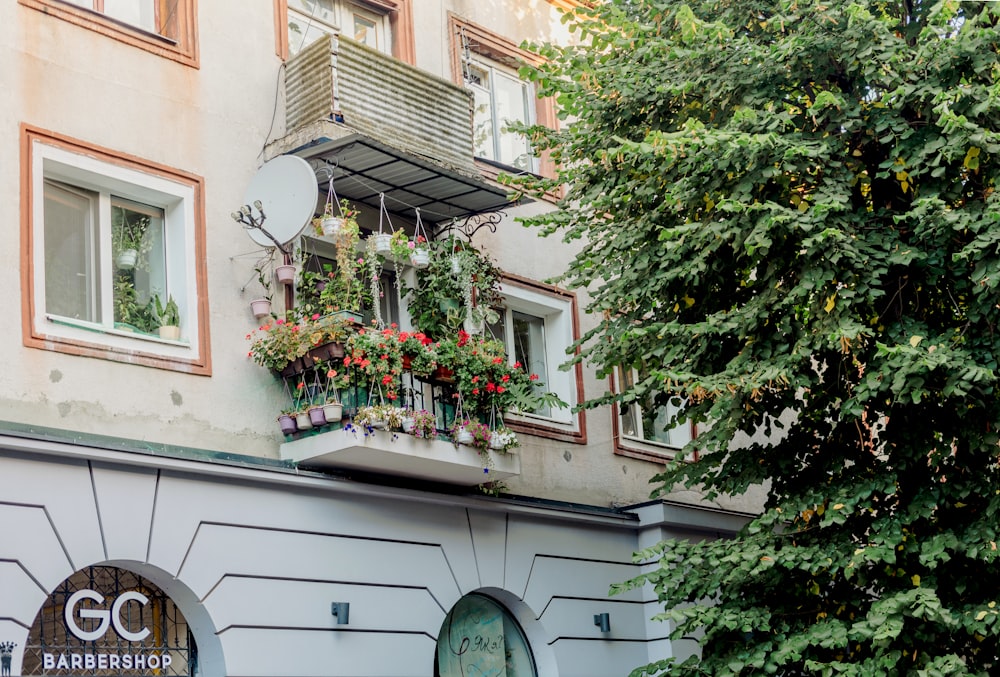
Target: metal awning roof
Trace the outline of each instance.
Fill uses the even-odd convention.
[[[378,210],[380,202],[380,195],[384,194],[387,212],[413,219],[415,208],[419,208],[423,222],[440,223],[498,210],[513,205],[504,189],[492,186],[475,174],[463,172],[389,146],[361,134],[351,134],[339,139],[321,138],[292,152],[313,164],[322,189],[332,177],[336,194]]]

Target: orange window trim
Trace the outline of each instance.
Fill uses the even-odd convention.
[[[211,375],[211,369],[205,227],[204,180],[199,176],[137,157],[87,143],[70,137],[22,123],[20,160],[21,242],[20,261],[22,296],[22,336],[24,346],[29,347],[202,375]],[[136,350],[116,348],[35,331],[35,322],[33,254],[34,240],[33,207],[35,198],[32,184],[33,162],[33,145],[35,141],[81,155],[89,156],[103,162],[154,175],[192,187],[194,195],[194,248],[195,284],[197,292],[197,306],[193,311],[197,313],[199,334],[196,338],[198,359],[183,359]]]
[[[157,6],[160,16],[170,17],[164,27],[167,36],[156,35],[105,16],[98,12],[55,0],[18,0],[19,4],[115,39],[143,50],[194,68],[199,68],[196,0],[175,0],[175,6],[170,8],[168,0],[157,0]]]
[[[523,62],[534,64],[541,63],[538,56],[521,48],[512,41],[490,30],[466,20],[450,12],[448,29],[451,42],[450,57],[453,82],[461,86],[465,85],[461,60],[462,46],[459,36],[464,34],[471,42],[475,53],[508,66],[517,67]],[[555,129],[558,125],[554,97],[535,98],[535,123]],[[549,156],[549,152],[544,152],[540,158],[539,174],[551,178],[556,176],[555,166]],[[500,172],[480,164],[480,169],[486,178],[495,180]],[[550,196],[556,201],[562,194]]]

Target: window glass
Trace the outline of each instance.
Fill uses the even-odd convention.
[[[513,354],[514,359],[524,365],[529,374],[537,374],[541,380],[536,382],[535,390],[544,390],[545,384],[549,382],[549,372],[546,357],[545,334],[545,322],[543,318],[512,310],[511,315]],[[549,416],[551,412],[551,407],[543,406],[533,413],[543,416]]]
[[[96,240],[94,220],[96,208],[96,194],[65,188],[47,181],[44,189],[44,214],[45,267],[48,272],[45,278],[45,304],[50,313],[91,322],[100,322],[100,290],[95,277],[99,264],[97,248],[93,246]]]
[[[73,4],[99,12],[124,23],[141,28],[150,32],[159,33],[156,18],[155,0],[67,0]]]
[[[36,197],[29,209],[32,237],[25,240],[24,256],[30,263],[30,287],[23,302],[31,314],[24,339],[29,346],[200,373],[209,373],[203,317],[198,300],[204,294],[199,282],[204,276],[203,228],[196,215],[201,213],[202,185],[198,177],[131,158],[124,158],[102,149],[38,131],[28,131],[30,153],[25,174],[26,193]]]
[[[527,83],[523,82],[498,64],[481,61],[471,61],[465,67],[466,86],[474,93],[474,143],[477,157],[493,160],[528,171],[534,171],[536,164],[526,138],[508,129],[510,122],[531,123],[532,90]]]
[[[530,648],[521,628],[508,612],[496,602],[482,595],[472,594],[461,598],[448,614],[439,633],[435,662],[435,677],[466,677],[470,675],[490,675],[498,677],[535,677],[537,674]]]
[[[672,398],[667,403],[658,405],[654,403],[652,394],[640,400],[632,403],[623,403],[620,407],[621,427],[623,436],[643,441],[675,447],[682,447],[692,439],[692,430],[689,422],[670,424],[684,405],[680,398]],[[619,369],[620,379],[624,389],[632,386],[635,382],[636,373],[632,370]]]
[[[380,51],[388,52],[390,43],[388,38],[389,24],[387,15],[369,11],[347,0],[288,0],[288,20],[289,52],[292,56],[325,34],[333,34],[341,30],[347,36]]]

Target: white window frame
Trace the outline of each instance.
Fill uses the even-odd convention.
[[[696,436],[696,430],[694,424],[689,421],[676,424],[665,432],[670,436],[668,440],[645,439],[643,427],[643,408],[641,403],[635,401],[627,403],[621,401],[616,408],[616,413],[618,417],[618,428],[622,438],[632,445],[651,450],[663,450],[676,451],[682,448]],[[632,434],[627,434],[624,429],[625,417],[630,414],[638,429]],[[672,403],[663,406],[668,408],[667,415],[671,417],[683,407]],[[623,390],[627,387],[623,367],[619,367],[617,376]],[[635,382],[638,377],[636,370],[629,369],[631,382]],[[675,430],[679,436],[676,440],[672,434]],[[683,431],[679,430],[682,426],[687,429]]]
[[[501,320],[504,324],[504,339],[510,361],[514,362],[514,350],[510,342],[512,338],[512,315],[516,311],[542,318],[544,322],[546,374],[538,374],[545,390],[554,393],[570,407],[552,407],[548,416],[529,413],[509,416],[515,420],[573,425],[576,420],[570,408],[577,400],[575,371],[558,369],[569,359],[566,351],[574,342],[573,323],[573,304],[571,299],[545,293],[541,291],[503,282],[500,290],[504,300],[504,307],[501,311]]]
[[[195,187],[59,146],[50,144],[36,138],[32,140],[31,151],[32,303],[33,315],[30,319],[34,335],[82,345],[99,345],[121,352],[138,352],[185,362],[202,362],[197,289]],[[110,194],[163,209],[164,218],[166,273],[169,284],[166,294],[173,296],[180,310],[182,339],[174,341],[114,329],[113,315],[104,314],[100,324],[52,315],[45,310],[45,245],[44,184],[46,179],[97,193],[101,203],[108,201]],[[99,208],[97,230],[101,264],[100,283],[109,295],[113,269],[110,221],[105,222],[111,209]],[[104,303],[110,303],[110,295]]]
[[[391,30],[389,13],[376,11],[366,5],[345,0],[332,0],[330,16],[323,18],[305,13],[290,1],[287,8],[288,25],[284,28],[288,33],[290,56],[307,47],[313,41],[294,43],[294,37],[290,30],[290,26],[293,20],[298,21],[303,27],[303,36],[311,30],[331,35],[336,34],[353,39],[354,15],[370,20],[375,24],[377,51],[392,55]]]
[[[500,76],[519,82],[525,95],[523,101],[525,121],[529,125],[535,123],[535,98],[532,84],[521,79],[514,69],[479,54],[472,54],[463,66],[465,86],[474,92],[481,92],[489,98],[493,145],[491,158],[482,156],[479,158],[508,166],[517,167],[507,158],[501,157],[503,128],[505,123],[498,118],[498,107],[496,101],[496,78]],[[539,171],[539,158],[532,152],[529,141],[524,138],[525,154],[528,158],[528,166],[519,169],[535,173]],[[489,88],[472,81],[470,69],[478,69],[484,71],[489,79]],[[473,114],[475,126],[476,115],[475,110]]]

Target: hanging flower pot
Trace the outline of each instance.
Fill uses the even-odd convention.
[[[374,248],[376,253],[382,255],[388,255],[391,251],[391,234],[379,233],[372,236],[374,239]]]
[[[282,265],[275,268],[275,274],[279,283],[287,285],[292,283],[294,281],[295,273],[295,267],[292,265]]]
[[[340,403],[327,403],[322,406],[327,423],[331,424],[340,422],[343,416],[343,405]]]
[[[459,444],[471,445],[473,443],[474,439],[473,435],[466,427],[462,426],[455,431],[455,442]]]
[[[138,257],[138,253],[136,249],[125,249],[119,253],[116,259],[116,264],[119,269],[126,270],[130,270],[134,268]]]
[[[282,414],[277,420],[282,433],[285,435],[290,435],[296,432],[298,429],[294,418],[288,414]]]
[[[312,429],[313,425],[308,412],[297,412],[295,420],[299,431],[302,431]]]
[[[453,275],[460,275],[462,267],[460,258],[456,255],[450,256],[450,261],[451,271]]]
[[[428,267],[430,260],[430,256],[429,252],[426,248],[418,247],[412,250],[410,254],[410,262],[414,268],[421,269]]]
[[[401,427],[403,432],[408,434],[412,434],[415,426],[415,421],[414,417],[410,416],[404,416],[401,420]]]
[[[271,314],[271,301],[266,299],[255,299],[250,302],[251,310],[254,316],[258,320]]]
[[[344,219],[341,217],[327,217],[322,220],[321,225],[322,231],[325,236],[335,237],[338,236],[344,224]]]
[[[321,427],[327,424],[327,421],[323,406],[315,406],[308,409],[308,414],[313,427]]]

